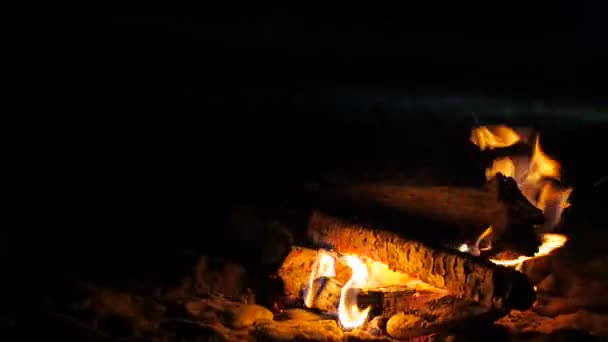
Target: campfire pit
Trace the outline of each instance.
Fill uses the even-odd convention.
[[[309,218],[306,236],[314,248],[294,247],[283,263],[278,273],[285,286],[284,296],[278,301],[280,308],[306,307],[333,316],[343,329],[378,330],[378,322],[383,322],[381,331],[394,338],[401,339],[448,330],[452,328],[492,322],[509,314],[511,310],[525,311],[531,308],[536,299],[536,288],[521,271],[525,261],[548,253],[564,244],[565,236],[546,233],[557,225],[571,190],[546,180],[551,177],[558,177],[558,164],[542,153],[537,137],[534,141],[534,152],[523,167],[504,157],[497,159],[487,171],[488,186],[484,189],[402,186],[378,184],[357,184],[344,188],[334,188],[321,194],[320,210],[315,210]],[[531,141],[505,126],[473,129],[472,141],[482,149],[502,148]],[[535,251],[527,255],[512,251],[485,253],[504,236],[526,237],[522,232],[538,238]],[[461,238],[477,230],[475,244],[462,244],[457,248],[446,246],[445,238]],[[357,212],[363,219],[344,215],[349,210]],[[416,225],[398,224],[404,217]],[[429,230],[436,232],[435,241],[429,240]],[[425,219],[412,221],[412,216]]]
[[[295,247],[280,268],[279,275],[285,284],[285,297],[282,305],[286,307],[302,305],[338,314],[339,321],[344,328],[362,328],[366,319],[381,317],[390,321],[396,314],[405,313],[416,319],[394,318],[400,322],[390,324],[393,335],[404,336],[404,331],[439,331],[455,325],[464,325],[494,320],[505,315],[513,308],[524,310],[532,306],[535,298],[534,289],[524,275],[515,270],[495,265],[485,259],[452,250],[433,249],[419,242],[408,240],[388,231],[359,225],[316,211],[310,218],[308,232],[315,244],[333,246],[333,252]]]

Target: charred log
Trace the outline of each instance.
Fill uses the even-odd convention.
[[[534,244],[538,245],[533,234],[525,234],[533,231],[533,225],[542,223],[544,219],[542,212],[531,204],[522,194],[513,179],[505,177],[499,174],[483,188],[449,187],[435,186],[427,187],[407,185],[403,186],[369,183],[358,184],[320,191],[320,209],[340,215],[348,215],[356,213],[358,217],[394,228],[410,238],[423,241],[435,240],[439,237],[449,241],[475,239],[491,224],[494,228],[494,239],[498,240],[506,230],[523,230],[522,236],[530,236]]]
[[[400,312],[404,312],[412,310],[424,308],[430,301],[438,299],[446,295],[446,293],[434,291],[428,291],[415,289],[404,287],[390,287],[388,288],[380,288],[365,290],[359,293],[357,303],[361,307],[371,306],[370,313],[373,316],[383,316],[388,318]]]
[[[529,309],[535,300],[535,291],[526,276],[514,270],[493,264],[485,259],[446,249],[430,247],[420,242],[406,239],[390,231],[343,220],[317,211],[312,214],[308,228],[308,234],[315,244],[332,246],[337,252],[365,256],[388,265],[392,269],[413,276],[428,284],[488,307],[506,309]]]

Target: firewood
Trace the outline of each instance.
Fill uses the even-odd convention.
[[[345,213],[355,214],[360,218],[368,218],[373,221],[393,226],[408,237],[420,240],[441,238],[451,241],[476,238],[491,224],[494,229],[494,239],[498,239],[505,230],[513,228],[532,230],[533,225],[542,223],[544,219],[542,212],[534,206],[522,195],[513,179],[499,174],[483,188],[440,186],[425,187],[409,185],[403,186],[374,183],[363,183],[326,190],[320,192],[320,208],[326,211],[341,215]]]
[[[279,304],[284,307],[302,306],[306,288],[308,287],[313,265],[320,251],[311,249],[299,247],[293,247],[291,251],[286,258],[278,272],[278,275],[284,283],[284,296]],[[337,305],[340,294],[341,284],[346,283],[351,276],[352,272],[348,266],[339,260],[335,261],[336,275],[331,284],[324,284],[316,299],[316,303],[330,303],[335,301],[335,309]],[[324,307],[315,307],[326,311],[326,305],[320,305]]]
[[[311,216],[308,227],[308,235],[315,244],[322,245],[331,245],[337,252],[364,256],[386,264],[392,269],[412,276],[428,284],[488,307],[506,309],[528,309],[533,303],[536,296],[533,286],[524,275],[514,270],[494,264],[483,258],[473,256],[453,250],[430,247],[418,241],[409,240],[379,227],[370,227],[315,211]]]
[[[446,293],[434,291],[427,291],[402,287],[393,287],[369,289],[363,290],[358,295],[357,303],[361,307],[371,306],[370,316],[384,316],[388,318],[397,313],[424,307],[427,302],[443,297]]]

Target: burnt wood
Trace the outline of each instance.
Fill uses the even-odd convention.
[[[284,296],[279,304],[284,307],[300,307],[304,306],[303,300],[306,288],[309,286],[309,280],[313,267],[318,255],[318,250],[299,247],[293,247],[278,271],[279,278],[283,281],[284,289]],[[333,279],[332,284],[325,283],[320,285],[315,303],[323,303],[333,301],[336,295],[339,299],[341,286],[336,288],[335,284],[344,284],[350,279],[352,272],[348,266],[340,260],[336,260],[335,265],[336,276]],[[327,290],[332,288],[337,290],[337,294]],[[323,309],[321,307],[316,308]]]
[[[350,216],[355,215],[361,220],[382,224],[398,230],[404,236],[431,243],[436,242],[475,240],[490,224],[494,229],[493,241],[498,241],[506,230],[514,230],[510,233],[532,240],[532,245],[537,246],[538,242],[531,233],[534,225],[544,223],[544,214],[524,197],[513,179],[499,174],[484,187],[479,188],[469,187],[436,186],[395,185],[376,183],[361,183],[320,190],[318,209],[340,216]]]
[[[428,284],[488,307],[507,310],[512,309],[524,310],[531,307],[536,297],[533,286],[524,275],[514,270],[494,264],[484,258],[473,256],[453,250],[428,246],[418,241],[407,239],[380,226],[371,226],[341,219],[315,210],[311,216],[308,227],[308,237],[317,245],[330,246],[340,253],[361,255],[386,264],[392,269],[415,277]]]
[[[383,316],[389,318],[393,315],[401,312],[405,312],[410,310],[423,308],[429,301],[443,297],[447,294],[442,292],[419,290],[400,286],[398,287],[393,287],[370,289],[362,290],[358,295],[358,299],[357,303],[361,307],[371,306],[370,313],[372,317],[379,316]]]

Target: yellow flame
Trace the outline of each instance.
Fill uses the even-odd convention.
[[[371,306],[369,306],[363,310],[360,310],[357,304],[357,297],[359,290],[367,285],[367,281],[369,274],[367,267],[360,258],[352,255],[347,255],[343,257],[352,270],[352,275],[350,280],[342,287],[338,311],[339,319],[342,326],[347,329],[359,327],[364,324],[371,308]]]
[[[309,279],[309,284],[306,295],[305,301],[305,305],[310,308],[314,305],[314,303],[318,289],[315,285],[316,280],[322,277],[335,277],[335,261],[333,256],[328,252],[324,250],[319,250],[316,261],[313,265],[311,273]]]
[[[465,243],[459,246],[458,250],[462,252],[471,254],[479,257],[481,251],[491,250],[491,239],[489,239],[493,233],[493,227],[490,225],[478,238],[475,243],[472,247]],[[486,240],[486,246],[482,248],[481,243]]]
[[[503,125],[496,126],[481,126],[473,129],[471,136],[471,141],[481,149],[481,150],[508,147],[513,145],[520,141],[520,137],[514,130],[507,126]]]
[[[543,227],[543,231],[550,231],[558,224],[564,209],[568,208],[570,204],[568,200],[572,190],[571,188],[566,188],[560,187],[551,183],[546,183],[541,190],[537,204],[537,206],[543,213],[546,219],[546,221]]]
[[[560,179],[560,166],[558,162],[552,159],[545,154],[540,147],[539,136],[537,136],[535,140],[535,144],[531,162],[530,161],[530,165],[527,178],[533,180],[539,181],[543,178],[551,178]]]
[[[497,158],[499,159],[494,160],[492,166],[486,170],[486,179],[490,179],[495,177],[497,173],[500,173],[507,177],[515,177],[515,165],[513,161],[510,157]]]
[[[540,139],[538,134],[534,141],[534,146],[530,158],[519,158],[515,160],[510,157],[503,157],[495,159],[490,167],[486,169],[486,179],[490,180],[499,173],[516,180],[523,195],[534,205],[543,211],[547,222],[541,227],[541,232],[551,231],[559,222],[564,209],[569,206],[568,199],[573,189],[562,188],[551,184],[551,179],[560,180],[560,164],[545,154],[540,145]],[[520,141],[519,135],[508,126],[482,126],[473,129],[471,140],[482,149],[506,147]],[[461,246],[460,250],[466,252],[475,252],[475,247]]]
[[[562,247],[567,241],[567,236],[560,234],[543,234],[543,241],[537,253],[535,253],[533,257],[521,256],[515,259],[505,260],[490,259],[490,261],[496,264],[511,267],[515,266],[518,271],[522,271],[523,263],[528,260],[547,255],[553,251],[557,249]]]

